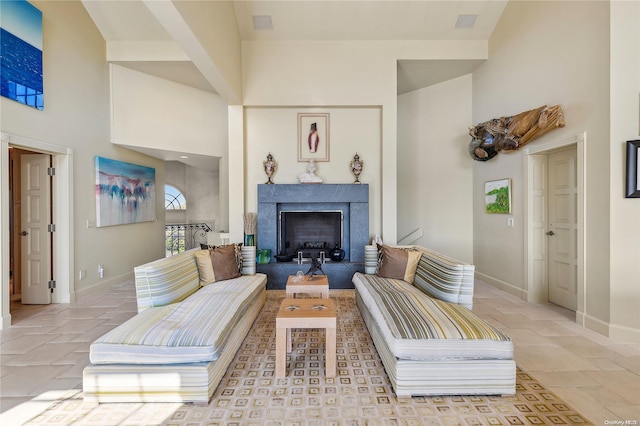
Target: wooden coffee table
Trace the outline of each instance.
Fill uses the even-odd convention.
[[[333,299],[293,299],[285,298],[282,303],[276,317],[276,377],[286,377],[286,354],[292,352],[291,328],[326,328],[325,358],[326,377],[336,377],[336,313]]]
[[[295,298],[295,295],[299,293],[319,294],[322,299],[329,299],[329,284],[327,275],[303,276],[301,281],[296,281],[296,275],[290,275],[286,284],[286,298]]]

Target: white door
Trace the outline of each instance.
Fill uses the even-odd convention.
[[[530,155],[529,182],[530,211],[529,216],[531,231],[531,247],[529,251],[530,261],[530,270],[532,286],[529,290],[529,301],[537,303],[547,303],[549,299],[548,292],[548,238],[546,234],[548,227],[548,157],[544,155]]]
[[[548,277],[549,301],[553,303],[574,311],[577,309],[577,152],[575,147],[548,155],[549,185],[548,233]]]
[[[47,173],[51,156],[43,154],[21,155],[21,209],[22,283],[22,304],[51,304],[51,291],[48,286],[51,275],[51,236],[47,229],[50,222],[50,178]]]

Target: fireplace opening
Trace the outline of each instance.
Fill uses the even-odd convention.
[[[298,256],[299,251],[304,258],[319,258],[324,251],[324,257],[329,258],[329,253],[334,247],[343,247],[343,215],[341,211],[328,211],[281,211],[279,215],[279,231],[278,254]]]

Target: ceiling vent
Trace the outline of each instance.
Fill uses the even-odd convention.
[[[271,30],[273,29],[272,18],[270,15],[254,15],[253,18],[253,26],[255,30]]]
[[[467,28],[471,28],[474,26],[476,19],[479,16],[474,14],[475,15],[459,15],[456,22],[455,27],[457,29]]]

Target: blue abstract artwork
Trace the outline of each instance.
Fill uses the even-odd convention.
[[[97,215],[96,225],[99,227],[151,221],[156,221],[156,201],[155,168],[132,164],[96,156],[95,160],[96,182],[96,211]]]
[[[43,75],[43,61],[42,12],[24,0],[1,0],[0,5],[0,95],[40,110],[44,110]]]

